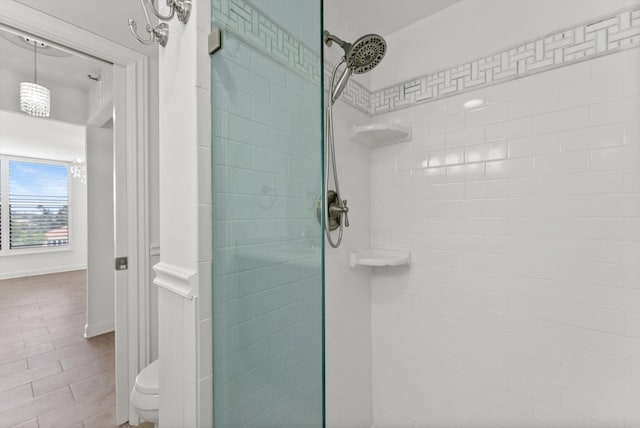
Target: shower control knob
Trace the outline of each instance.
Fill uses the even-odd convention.
[[[349,227],[349,223],[348,216],[349,209],[347,206],[347,201],[345,198],[342,205],[344,217],[344,223],[345,227]]]
[[[343,200],[341,205],[336,197],[332,203],[330,199],[329,212],[329,218],[331,222],[334,226],[331,230],[337,229],[342,220],[342,216],[344,215],[344,225],[348,228],[349,223],[347,214],[349,210],[347,206],[347,200]],[[335,193],[332,195],[335,197]]]

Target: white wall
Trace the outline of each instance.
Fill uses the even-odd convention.
[[[85,337],[93,337],[113,330],[115,318],[114,283],[114,236],[113,217],[114,211],[113,188],[114,174],[113,151],[113,130],[89,127],[86,129],[87,203],[88,223],[87,274],[87,323],[85,327]]]
[[[51,119],[74,124],[86,125],[88,117],[87,113],[88,107],[88,93],[85,91],[45,81],[39,82],[51,90]],[[23,81],[31,81],[33,76],[21,75],[5,69],[0,69],[0,109],[9,111],[20,112],[19,95],[19,84]]]
[[[414,141],[376,150],[372,155],[372,244],[412,249],[413,265],[409,271],[391,271],[372,277],[374,421],[377,427],[420,426],[604,426],[639,427],[640,371],[640,163],[640,50],[634,49],[382,116],[375,120],[400,120],[413,126]],[[464,100],[482,98],[489,103],[479,109],[464,111]]]
[[[158,322],[158,290],[156,285],[152,283],[154,277],[153,266],[160,261],[160,243],[159,172],[159,135],[158,64],[157,59],[151,58],[149,62],[149,126],[148,167],[149,199],[148,203],[149,217],[148,230],[150,246],[149,253],[150,260],[149,264],[150,270],[149,277],[151,281],[149,285],[149,302],[150,340],[151,362],[159,357],[158,345],[159,329]]]
[[[84,159],[85,143],[85,127],[48,119],[33,118],[24,114],[0,110],[0,154],[30,157],[71,162],[75,158]],[[86,248],[87,242],[86,186],[77,179],[70,179],[70,236],[71,244],[68,250],[50,252],[35,254],[19,254],[0,258],[0,278],[6,278],[82,269],[86,268],[87,258]]]
[[[635,426],[639,424],[636,402],[640,397],[640,386],[635,375],[640,367],[639,339],[640,227],[640,151],[637,147],[640,124],[639,80],[640,52],[636,49],[496,86],[374,117],[373,121],[399,121],[413,126],[413,141],[371,151],[371,246],[412,250],[412,268],[372,269],[373,420],[375,427],[432,426],[470,427]],[[487,55],[507,47],[633,5],[638,1],[475,1],[467,0],[387,37],[388,55],[371,74],[371,89],[375,90]],[[340,426],[341,408],[333,403],[331,365],[348,359],[353,350],[348,343],[334,353],[331,344],[332,328],[327,327],[327,416],[329,426]],[[327,304],[335,284],[346,276],[326,274]],[[346,254],[335,260],[327,247],[327,272],[346,262]],[[344,313],[359,313],[359,302],[343,298]],[[466,112],[463,103],[478,98],[488,104]],[[349,321],[340,320],[334,330],[347,329]],[[346,177],[341,186],[353,184],[357,177]],[[357,398],[345,393],[344,401],[351,405]],[[335,315],[327,306],[327,322]],[[349,145],[343,139],[337,149]],[[359,123],[346,115],[348,123]]]
[[[184,25],[175,20],[170,23],[171,41],[159,51],[160,183],[160,262],[155,269],[162,278],[156,278],[156,284],[162,284],[158,291],[160,375],[160,427],[194,426],[212,426],[212,385],[211,342],[211,301],[210,287],[212,250],[211,203],[211,154],[210,59],[206,49],[211,15],[209,2],[194,2],[190,22]]]
[[[111,65],[104,65],[99,76],[99,81],[91,80],[91,85],[88,90],[87,113],[87,126],[100,127],[106,123],[113,120],[113,73]],[[150,85],[153,83],[150,80]],[[152,69],[153,65],[149,67]]]
[[[343,242],[337,250],[325,243],[325,358],[326,380],[326,410],[327,426],[331,428],[342,428],[372,427],[372,418],[371,307],[370,268],[348,268],[349,252],[370,248],[370,193],[371,189],[369,175],[370,151],[369,147],[351,140],[352,125],[369,123],[369,117],[339,100],[334,107],[335,135],[338,172],[342,197],[348,200],[350,227],[344,229]],[[338,231],[332,233],[335,241]]]

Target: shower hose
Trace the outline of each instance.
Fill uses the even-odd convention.
[[[334,138],[333,112],[332,108],[334,103],[332,99],[332,95],[334,91],[336,74],[340,66],[346,63],[346,59],[344,56],[339,63],[334,68],[332,73],[326,111],[326,127],[325,150],[326,157],[325,162],[324,193],[325,215],[328,215],[328,202],[327,197],[329,190],[329,173],[332,172],[337,200],[338,207],[343,207],[343,200],[341,196],[337,171],[336,162]],[[344,223],[343,219],[344,213],[340,213],[338,240],[334,241],[330,232],[328,219],[325,219],[324,226],[327,239],[332,248],[337,248],[340,246],[343,236]]]

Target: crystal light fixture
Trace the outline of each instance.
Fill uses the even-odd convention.
[[[82,160],[78,158],[75,158],[70,169],[73,178],[79,179],[81,183],[85,183],[86,177],[86,163]]]
[[[34,82],[20,82],[20,110],[32,116],[43,117],[50,117],[50,90],[43,86],[37,84],[37,64],[36,60],[37,56],[37,46],[38,42],[34,41]]]

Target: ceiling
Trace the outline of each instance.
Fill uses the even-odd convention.
[[[65,86],[87,91],[93,83],[86,75],[101,76],[111,68],[108,64],[81,56],[58,50],[52,47],[45,48],[38,48],[37,60],[38,72],[38,80],[55,83]],[[21,36],[0,29],[0,68],[16,73],[32,77],[34,72],[34,60],[33,45],[25,42]]]
[[[140,23],[139,28],[143,28],[144,16],[140,3],[135,0],[12,0],[35,9],[149,56],[157,57],[158,51],[157,45],[147,46],[138,43],[130,33],[127,24],[129,17],[134,18]],[[54,50],[54,48],[38,50],[38,72],[39,80],[46,81],[87,91],[93,82],[87,78],[88,73],[95,76],[110,72],[110,67],[102,62],[78,55],[63,53],[63,56],[51,56],[45,54]],[[21,45],[16,35],[0,30],[0,68],[29,76],[33,76],[33,48],[25,43]]]
[[[13,0],[33,8],[108,39],[149,56],[158,57],[158,44],[145,46],[135,40],[128,29],[128,18],[133,18],[139,23],[138,28],[143,30],[145,19],[139,1],[135,0]]]
[[[456,3],[461,0],[325,0],[324,15],[325,26],[329,31],[336,32],[338,36],[351,40],[368,33],[375,33],[386,36]]]

